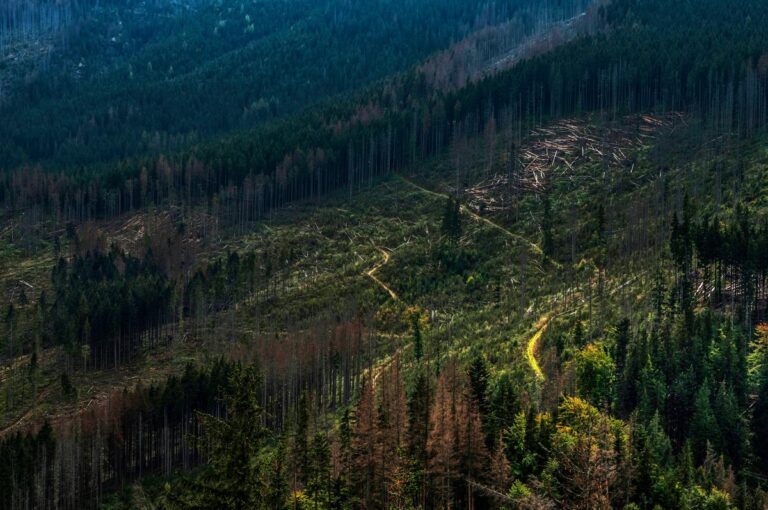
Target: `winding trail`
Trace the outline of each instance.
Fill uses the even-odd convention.
[[[561,267],[561,265],[552,259],[546,256],[540,246],[521,235],[513,232],[488,218],[481,216],[464,204],[460,204],[460,211],[472,217],[475,221],[483,223],[492,228],[503,233],[507,236],[526,244],[538,255],[542,257],[556,267]],[[397,173],[396,178],[406,183],[412,187],[426,194],[444,199],[449,198],[449,195],[430,190]]]
[[[390,259],[389,253],[385,250],[381,248],[377,247],[377,248],[381,253],[384,259],[365,273],[371,279],[383,289],[387,292],[394,301],[398,301],[399,299],[398,295],[387,285],[383,282],[376,276],[376,272],[384,266],[389,263]]]
[[[546,331],[552,317],[550,314],[544,314],[537,322],[535,326],[537,330],[527,343],[526,356],[529,365],[535,374],[537,379],[541,381],[545,381],[545,375],[536,358],[540,341]],[[541,248],[537,244],[522,236],[517,234],[485,217],[481,216],[463,204],[460,204],[460,211],[470,216],[476,221],[483,223],[497,230],[510,237],[528,245],[536,254],[541,256],[557,268],[563,267],[558,262],[553,260],[546,256]],[[443,194],[425,188],[405,177],[398,174],[396,177],[407,184],[423,193],[443,199],[449,198],[448,195]],[[368,274],[382,285],[373,275]]]
[[[583,296],[582,303],[576,306],[569,311],[563,311],[543,315],[537,322],[535,326],[537,330],[534,334],[528,341],[526,349],[526,357],[529,365],[535,374],[538,380],[543,381],[546,379],[545,375],[538,362],[536,355],[539,349],[539,344],[549,324],[554,317],[560,316],[574,312],[585,305]],[[610,296],[639,279],[645,272],[641,272],[614,288],[609,290],[608,296]]]
[[[545,376],[536,358],[536,354],[538,351],[540,341],[548,326],[551,319],[549,315],[543,315],[536,324],[537,332],[529,339],[526,350],[526,358],[537,379],[541,381],[545,381]]]

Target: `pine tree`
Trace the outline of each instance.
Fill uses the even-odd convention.
[[[338,495],[338,499],[345,499],[351,489],[352,475],[352,444],[353,436],[351,415],[349,409],[344,408],[339,424],[339,471],[336,482]]]
[[[435,502],[445,507],[453,498],[453,486],[455,479],[459,476],[460,461],[457,450],[457,446],[459,438],[456,393],[453,378],[448,377],[446,368],[438,380],[434,401],[431,407],[429,421],[430,428],[426,446],[428,454],[428,468],[433,480],[433,485],[431,494]]]
[[[468,371],[473,400],[484,418],[488,413],[488,380],[489,376],[488,371],[487,364],[484,357],[477,353],[473,358]]]
[[[711,405],[709,383],[706,379],[696,393],[694,403],[694,410],[689,434],[692,440],[692,445],[695,458],[700,462],[704,459],[709,444],[720,444],[720,436],[719,427]]]
[[[616,368],[617,378],[621,378],[624,372],[625,365],[630,339],[630,322],[628,318],[624,318],[619,323],[616,329],[614,347],[614,359]]]
[[[490,466],[490,476],[493,483],[493,487],[501,493],[506,494],[510,487],[512,480],[510,464],[506,454],[503,437],[500,433],[494,442],[496,446],[491,457]]]
[[[464,504],[471,507],[475,498],[470,485],[466,484],[466,480],[487,480],[487,469],[490,459],[486,446],[480,415],[472,400],[471,391],[461,372],[457,368],[455,362],[451,362],[442,373],[438,381],[436,393],[430,416],[430,431],[427,443],[427,448],[429,455],[429,471],[433,475],[435,483],[433,487],[438,502],[451,502],[454,490],[463,486],[467,489]]]
[[[390,505],[389,497],[393,495],[401,504],[405,494],[404,490],[407,468],[404,453],[406,448],[407,430],[408,419],[405,389],[401,374],[399,355],[396,354],[390,366],[382,376],[381,395],[381,400],[379,405],[377,439],[383,478],[386,486],[386,504]]]
[[[752,412],[751,428],[753,440],[752,445],[755,454],[759,461],[763,471],[768,473],[768,441],[764,440],[768,437],[768,363],[763,368],[763,373],[760,379],[758,394]]]
[[[679,478],[683,486],[687,488],[692,486],[694,482],[695,472],[693,453],[690,440],[687,440],[684,445],[682,450],[679,455],[678,466]]]
[[[412,470],[416,479],[415,483],[419,488],[419,494],[413,504],[417,507],[425,503],[426,491],[427,448],[427,441],[430,428],[430,413],[431,391],[429,379],[425,369],[421,368],[417,372],[408,401],[408,418],[407,449],[408,455],[413,461]]]
[[[495,438],[501,433],[511,426],[517,414],[521,409],[520,396],[520,390],[514,383],[511,375],[507,372],[503,372],[497,379],[490,393],[489,406],[489,424],[488,431],[491,438]]]
[[[303,391],[300,396],[298,406],[296,410],[296,421],[292,452],[293,464],[292,468],[295,480],[302,485],[306,484],[308,480],[308,474],[310,470],[309,425],[309,406],[306,391]],[[294,491],[298,488],[294,486]]]
[[[460,204],[459,200],[452,197],[447,198],[444,210],[441,229],[443,234],[449,239],[456,242],[461,236],[462,232]]]
[[[352,446],[353,484],[355,492],[366,508],[371,508],[383,499],[381,457],[377,441],[378,431],[373,384],[369,378],[362,382],[362,389],[355,413],[355,423],[352,440]]]
[[[265,508],[269,510],[279,510],[285,507],[289,492],[289,486],[286,477],[286,466],[284,460],[286,457],[286,448],[285,441],[281,440],[278,445],[265,460],[265,467],[264,500]]]
[[[315,508],[325,508],[329,499],[331,491],[330,452],[329,444],[326,435],[321,432],[317,432],[313,437],[309,447],[309,464],[308,468],[306,490]]]
[[[262,467],[258,459],[258,454],[268,435],[262,424],[262,410],[257,401],[258,389],[262,380],[255,365],[245,367],[238,366],[232,373],[230,380],[232,391],[226,398],[227,420],[208,415],[200,415],[206,434],[212,445],[211,457],[209,467],[196,488],[198,503],[202,508],[217,508],[237,510],[258,509],[264,508]]]
[[[414,313],[411,318],[412,322],[413,335],[414,341],[414,357],[417,362],[421,360],[423,356],[423,342],[422,335],[419,322],[419,313]]]

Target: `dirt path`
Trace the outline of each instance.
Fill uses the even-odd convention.
[[[526,358],[537,379],[541,381],[545,381],[545,376],[536,358],[536,354],[538,351],[539,343],[549,324],[550,320],[550,315],[543,315],[536,324],[537,332],[529,339],[526,350]]]
[[[376,272],[384,266],[389,263],[390,257],[389,253],[385,250],[377,247],[377,248],[381,253],[384,259],[365,273],[366,275],[387,292],[394,301],[398,301],[399,299],[398,295],[387,285],[383,282],[376,276]]]
[[[385,250],[379,247],[375,247],[381,252],[383,259],[364,274],[370,278],[379,286],[387,292],[394,301],[399,301],[398,295],[387,285],[378,278],[375,273],[390,262],[390,254]],[[371,368],[371,376],[374,386],[382,373],[387,370],[394,360],[396,355],[401,351],[398,348],[393,355],[389,356],[376,366]]]
[[[461,203],[460,211],[470,216],[476,221],[483,223],[492,228],[501,232],[507,236],[515,239],[527,245],[539,256],[546,257],[542,249],[535,243],[520,235],[513,232],[499,224],[489,219],[478,214],[466,206]],[[396,177],[414,188],[426,194],[444,199],[450,198],[449,196],[441,193],[430,190],[419,185],[404,176],[398,175]],[[557,265],[556,261],[550,261]]]
[[[539,347],[539,343],[549,324],[551,316],[547,314],[540,318],[536,325],[537,332],[529,339],[527,346],[526,353],[527,360],[537,379],[542,381],[545,380],[545,376],[536,358],[536,354]],[[527,245],[538,255],[546,257],[541,248],[535,243],[518,234],[517,234],[485,217],[479,215],[469,208],[462,204],[460,207],[460,211],[470,216],[476,221],[481,222],[501,232],[509,237],[516,239]],[[448,198],[448,196],[428,189],[421,186],[403,176],[397,175],[398,178],[412,187],[426,194],[444,199]],[[557,267],[561,266],[555,261],[551,261]]]
[[[544,381],[546,377],[536,358],[539,348],[539,344],[551,320],[556,317],[576,312],[586,304],[583,297],[580,304],[568,310],[543,315],[536,324],[537,331],[528,341],[526,349],[526,356],[528,363],[538,380]],[[608,293],[609,297],[638,279],[645,273],[641,272],[633,277],[612,289]]]

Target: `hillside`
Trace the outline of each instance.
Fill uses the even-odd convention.
[[[215,135],[264,124],[405,69],[468,33],[512,19],[519,20],[516,30],[523,34],[535,29],[533,20],[572,17],[583,1],[569,0],[552,9],[543,1],[505,0],[472,5],[459,1],[408,0],[395,10],[389,1],[369,0],[358,2],[292,0],[288,2],[243,2],[234,0],[178,2],[135,0],[111,0],[104,2],[62,2],[68,14],[29,16],[34,19],[73,18],[55,31],[45,23],[28,37],[12,37],[22,29],[5,28],[18,45],[40,46],[46,38],[52,40],[48,49],[10,50],[5,60],[12,68],[4,75],[24,76],[24,82],[8,92],[1,111],[7,121],[0,128],[3,140],[2,167],[41,163],[58,168],[100,164],[147,153],[174,152]],[[23,73],[17,60],[32,61],[35,52],[44,54],[44,61]],[[41,11],[48,2],[39,1]]]
[[[1,178],[0,287],[5,294],[0,329],[0,508],[281,508],[764,509],[768,475],[768,293],[768,132],[766,5],[756,1],[616,0],[596,3],[498,2],[474,9],[462,2],[350,3],[265,2],[239,7],[222,2],[189,4],[101,3],[70,23],[104,24],[103,15],[120,11],[126,31],[156,22],[167,30],[131,47],[131,62],[173,62],[178,78],[155,79],[142,63],[142,86],[122,82],[124,55],[86,52],[105,63],[102,71],[83,77],[71,106],[45,93],[8,108],[10,130],[28,130],[24,115],[53,115],[50,138],[57,150],[24,155],[42,167],[8,165]],[[127,123],[93,124],[98,137],[82,143],[87,159],[59,160],[70,120],[142,93],[154,114]],[[264,78],[283,99],[270,118],[207,125],[212,110],[228,118],[242,103],[238,88],[250,94]],[[192,30],[222,16],[242,17],[270,19],[252,32],[236,29],[213,42]],[[160,137],[195,130],[197,138],[151,148],[126,141],[168,114]],[[174,50],[179,41],[173,22],[186,26],[190,44],[211,57],[187,60]],[[169,8],[169,22],[146,20],[137,13]],[[208,98],[203,88],[242,69]],[[376,46],[388,55],[353,63]],[[294,66],[270,65],[267,53]]]

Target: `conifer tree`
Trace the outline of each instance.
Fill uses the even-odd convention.
[[[768,471],[768,441],[764,440],[768,437],[768,362],[764,362],[758,384],[758,390],[757,397],[752,412],[751,430],[752,434],[752,447],[761,467],[764,471]]]
[[[309,407],[306,390],[301,393],[296,411],[296,422],[293,440],[293,465],[294,477],[299,484],[304,485],[308,482],[308,475],[310,471],[309,425]],[[298,488],[294,486],[294,491]]]
[[[382,500],[382,480],[381,457],[379,449],[375,396],[372,381],[367,378],[362,384],[362,389],[355,413],[355,425],[353,430],[352,447],[353,484],[355,492],[367,508],[373,507]]]
[[[460,205],[459,199],[450,197],[446,199],[441,228],[443,234],[452,241],[456,241],[461,237],[462,231]]]
[[[620,379],[623,374],[625,366],[630,340],[630,322],[628,318],[623,318],[616,327],[614,346],[614,354],[613,356],[616,368],[617,378]]]
[[[693,417],[691,423],[690,433],[695,458],[700,462],[704,460],[708,446],[720,443],[718,424],[711,405],[711,395],[709,386],[709,382],[705,380],[696,393],[694,403]]]
[[[416,480],[415,484],[419,487],[418,496],[414,502],[416,506],[425,504],[426,492],[427,446],[427,441],[430,428],[430,415],[431,389],[428,375],[424,368],[420,368],[416,374],[414,383],[408,399],[408,416],[407,449],[408,455],[413,461],[412,471]]]
[[[207,437],[211,440],[212,447],[210,464],[195,491],[197,501],[189,507],[217,508],[237,510],[258,509],[265,508],[263,494],[264,485],[263,470],[258,455],[268,435],[262,424],[262,410],[257,401],[258,389],[261,383],[261,377],[255,365],[244,367],[238,365],[232,373],[230,381],[232,392],[226,397],[227,420],[208,415],[201,415]]]
[[[485,415],[488,410],[488,379],[489,377],[487,364],[484,357],[480,354],[476,354],[471,361],[468,371],[469,380],[473,398],[480,411]]]
[[[309,445],[309,464],[308,468],[306,490],[315,508],[325,508],[330,497],[331,492],[330,447],[326,435],[322,432],[317,432],[313,437]]]
[[[421,360],[423,356],[423,342],[418,313],[414,313],[411,318],[412,322],[412,326],[414,342],[414,357],[417,362]]]

